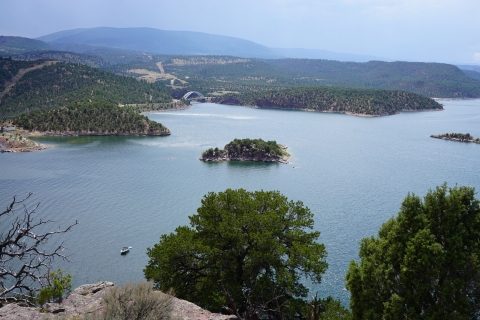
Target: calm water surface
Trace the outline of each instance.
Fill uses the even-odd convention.
[[[348,304],[349,295],[345,288],[344,276],[350,260],[357,259],[359,239],[376,234],[382,223],[396,214],[404,197],[410,192],[423,196],[429,189],[446,181],[452,186],[456,184],[472,186],[480,190],[480,145],[439,140],[428,137],[432,133],[461,132],[480,137],[480,100],[442,101],[446,111],[410,113],[374,118],[296,111],[267,110],[210,104],[195,104],[192,109],[147,115],[166,126],[174,133],[167,137],[80,137],[39,139],[40,142],[52,144],[53,148],[36,153],[0,154],[0,205],[5,206],[12,196],[35,192],[31,204],[41,202],[37,217],[55,220],[55,226],[64,226],[77,220],[79,224],[67,235],[51,242],[52,247],[64,239],[73,263],[60,263],[56,265],[72,273],[74,286],[106,280],[121,284],[127,281],[143,279],[143,270],[148,260],[146,249],[157,243],[161,234],[172,232],[177,226],[188,224],[188,216],[196,213],[203,195],[210,191],[222,191],[228,188],[244,188],[248,190],[278,190],[292,200],[302,200],[315,214],[315,228],[321,231],[320,241],[326,244],[329,267],[322,284],[311,288],[323,295],[331,294]],[[205,163],[197,160],[202,151],[211,147],[221,147],[235,138],[260,138],[288,145],[292,157],[289,165],[254,163]],[[125,256],[118,254],[121,246],[132,246],[130,253]]]

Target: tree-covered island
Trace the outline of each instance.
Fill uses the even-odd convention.
[[[276,143],[276,141],[265,141],[261,139],[236,139],[225,145],[223,150],[216,148],[211,148],[203,152],[199,160],[208,161],[243,161],[266,162],[288,163],[288,159],[290,155],[286,152],[287,147]]]
[[[402,91],[324,87],[299,87],[294,88],[253,92],[249,92],[241,94],[228,94],[213,100],[213,102],[224,104],[233,104],[253,107],[328,112],[342,113],[360,116],[378,116],[398,114],[401,111],[420,111],[443,110],[443,106],[434,100],[418,94]]]
[[[464,142],[471,142],[475,143],[480,144],[480,139],[472,136],[468,133],[464,134],[460,133],[447,133],[443,134],[433,134],[429,137],[445,140],[448,140]]]
[[[139,114],[127,108],[120,107],[107,103],[98,103],[93,105],[78,103],[79,104],[61,108],[40,110],[20,115],[13,120],[13,124],[26,130],[39,132],[45,135],[108,135],[157,136],[170,135],[170,131],[161,124],[150,120],[145,116]]]

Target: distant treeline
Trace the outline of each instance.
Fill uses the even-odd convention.
[[[398,113],[400,111],[437,110],[443,109],[442,105],[432,99],[420,95],[402,91],[357,89],[353,89],[326,87],[302,87],[300,88],[294,88],[278,90],[251,92],[243,94],[230,94],[216,98],[212,101],[219,103],[228,104],[235,104],[263,108],[296,109],[303,109],[316,111],[348,113],[362,115],[385,115]]]
[[[13,124],[27,130],[45,132],[50,132],[55,134],[72,133],[87,135],[92,134],[123,135],[165,135],[170,134],[169,130],[161,124],[150,120],[145,116],[139,114],[127,108],[120,107],[107,103],[97,103],[93,105],[89,104],[80,104],[73,106],[54,109],[39,110],[24,114],[19,116],[13,120]]]

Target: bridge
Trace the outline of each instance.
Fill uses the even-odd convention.
[[[206,98],[199,92],[195,91],[189,91],[191,92],[187,92],[182,98],[182,99],[195,100],[201,100]],[[190,96],[194,95],[194,97],[193,98]]]

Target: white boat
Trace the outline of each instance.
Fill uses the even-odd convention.
[[[130,247],[122,247],[121,251],[119,252],[122,254],[127,254],[125,253],[129,252]]]

